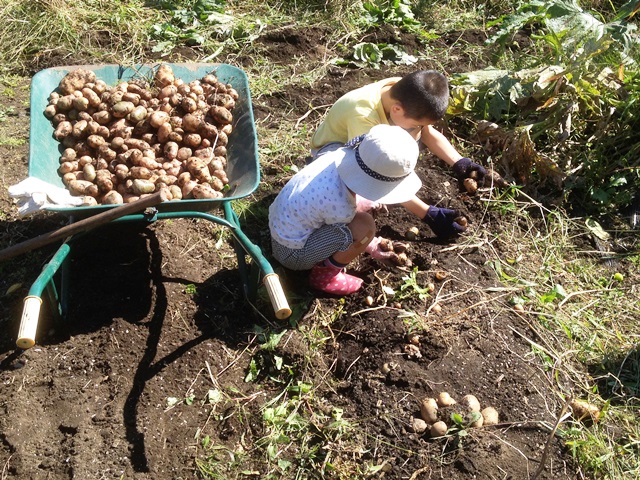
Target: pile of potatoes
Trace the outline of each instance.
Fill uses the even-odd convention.
[[[420,405],[420,418],[416,417],[412,419],[412,427],[414,432],[421,434],[427,431],[432,438],[444,436],[448,430],[449,426],[445,421],[445,416],[448,421],[452,413],[458,413],[468,421],[468,426],[474,428],[485,426],[495,425],[499,423],[499,413],[495,408],[488,406],[482,409],[479,401],[476,396],[469,394],[464,396],[459,403],[448,393],[443,391],[435,398],[425,398]]]
[[[228,182],[226,171],[228,137],[232,130],[233,112],[239,94],[231,85],[221,83],[213,73],[188,83],[176,78],[170,65],[164,64],[158,67],[151,80],[134,79],[109,86],[88,69],[72,70],[61,80],[57,90],[50,94],[44,114],[54,125],[54,137],[64,146],[58,171],[71,194],[85,197],[87,205],[131,203],[141,197],[164,189],[167,200],[220,198]]]

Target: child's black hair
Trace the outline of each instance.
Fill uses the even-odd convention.
[[[447,78],[441,73],[433,70],[421,70],[406,75],[391,87],[390,92],[390,96],[401,104],[405,112],[408,117],[416,120],[427,119],[434,121],[438,121],[444,117],[449,103],[449,87]]]

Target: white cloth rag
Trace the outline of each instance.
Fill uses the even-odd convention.
[[[20,216],[25,216],[44,209],[51,206],[62,207],[75,207],[84,204],[84,197],[75,197],[67,190],[61,187],[56,186],[34,177],[29,177],[19,183],[8,188],[9,195],[15,200],[18,206],[18,212]]]

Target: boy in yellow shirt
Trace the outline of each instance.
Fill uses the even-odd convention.
[[[353,138],[366,133],[374,126],[380,124],[396,125],[406,130],[419,140],[435,155],[451,166],[456,177],[461,180],[467,177],[474,171],[480,180],[486,173],[485,169],[468,158],[462,157],[443,134],[433,126],[445,116],[449,101],[449,86],[446,77],[441,73],[431,70],[420,70],[402,77],[387,78],[351,91],[339,98],[331,108],[313,136],[311,144],[311,153],[314,159],[327,152],[339,148]]]

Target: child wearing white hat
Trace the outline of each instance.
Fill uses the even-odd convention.
[[[365,251],[377,258],[382,258],[375,235],[375,221],[370,213],[358,210],[356,197],[380,204],[400,204],[429,224],[436,234],[443,236],[461,233],[465,229],[454,220],[459,216],[456,211],[429,206],[415,196],[421,185],[421,181],[414,171],[419,154],[418,145],[409,133],[397,126],[377,125],[366,134],[350,142],[344,147],[322,156],[297,173],[280,192],[269,209],[269,225],[272,241],[273,257],[284,266],[293,270],[311,270],[309,279],[311,287],[331,294],[344,295],[356,292],[362,284],[362,279],[345,273],[343,268]]]

